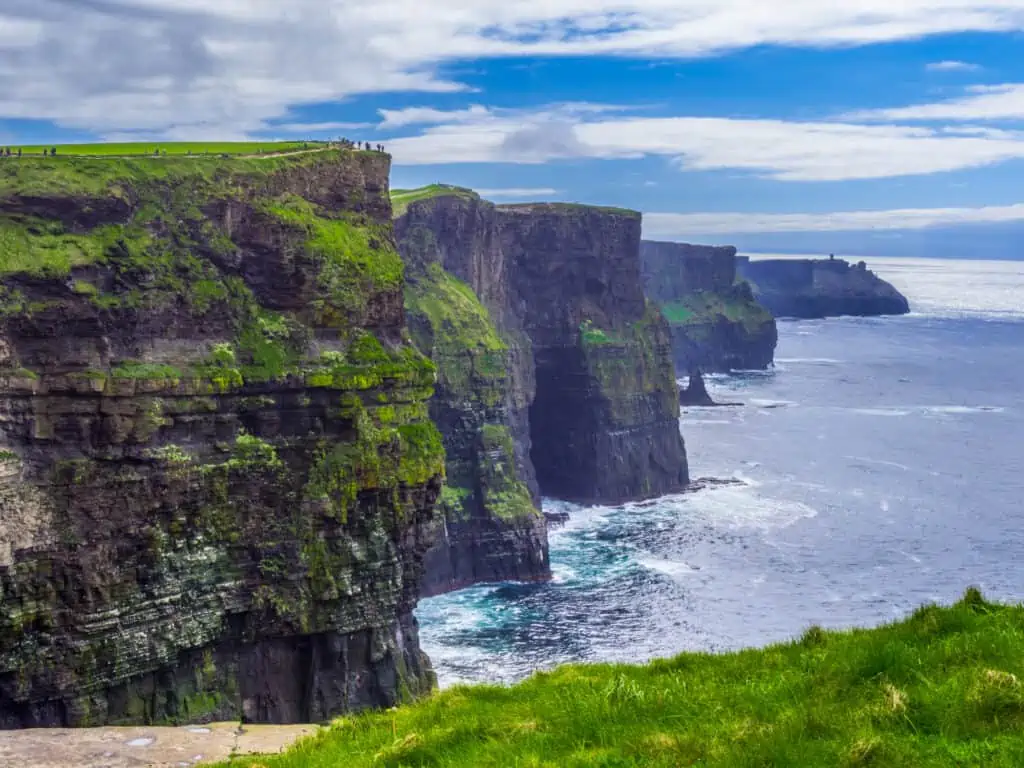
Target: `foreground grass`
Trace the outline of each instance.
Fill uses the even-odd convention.
[[[714,766],[744,768],[775,766],[968,766],[1024,766],[1024,608],[987,604],[974,589],[959,602],[950,608],[923,607],[903,622],[870,630],[828,633],[812,627],[795,643],[722,655],[688,654],[642,666],[572,666],[536,676],[515,687],[475,686],[454,688],[405,708],[340,719],[331,727],[280,755],[235,760],[230,765],[273,768],[443,766],[448,768],[614,766]]]
[[[54,146],[57,150],[57,157],[66,156],[151,156],[158,148],[161,154],[174,155],[192,155],[213,154],[244,155],[263,153],[278,153],[317,148],[324,145],[316,142],[282,142],[264,141],[262,142],[150,142],[30,145],[0,145],[4,147],[9,146],[15,154],[20,148],[25,155],[39,155],[44,151],[49,152]]]

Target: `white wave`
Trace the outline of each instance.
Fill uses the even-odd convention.
[[[700,569],[681,561],[676,561],[649,556],[637,557],[636,561],[639,565],[647,569],[663,574],[672,578],[676,578],[688,576],[692,574],[700,572]]]
[[[577,578],[577,574],[575,570],[569,566],[563,563],[552,563],[551,568],[553,584],[564,584],[573,581]]]
[[[848,455],[843,458],[854,461],[885,466],[889,466],[910,472],[911,467],[900,463],[866,457]]]
[[[1004,413],[1006,408],[994,406],[926,406],[920,409],[928,413],[951,414],[992,413]]]
[[[792,401],[753,398],[749,400],[749,404],[764,408],[772,408],[791,407],[798,404]]]
[[[852,412],[864,415],[879,416],[907,416],[912,414],[912,411],[893,407],[887,408],[859,408],[851,409]]]
[[[757,490],[759,483],[736,474],[736,478],[742,480],[746,485],[727,485],[708,488],[698,493],[674,497],[665,497],[659,500],[660,511],[682,519],[695,519],[714,528],[736,529],[751,528],[767,531],[788,527],[800,521],[817,517],[818,511],[801,502],[767,496]]]

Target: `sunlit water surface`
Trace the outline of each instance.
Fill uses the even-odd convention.
[[[709,387],[716,399],[745,402],[743,408],[687,409],[680,420],[694,475],[739,479],[743,484],[617,508],[583,508],[548,500],[546,507],[570,511],[570,523],[550,535],[554,580],[551,584],[483,586],[420,602],[421,640],[445,685],[463,681],[515,681],[537,670],[570,661],[637,661],[690,649],[721,650],[788,639],[814,622],[829,627],[872,624],[898,617],[924,601],[951,602],[972,583],[994,598],[1024,600],[1024,263],[870,258],[869,266],[909,296],[915,312],[908,317],[781,322],[775,371],[712,378]]]

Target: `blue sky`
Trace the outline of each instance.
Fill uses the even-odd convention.
[[[1024,0],[863,0],[853,3],[793,0],[768,5],[756,0],[519,0],[515,3],[482,0],[379,0],[371,6],[342,0],[222,0],[217,4],[192,0],[7,0],[0,16],[0,141],[15,143],[134,138],[145,140],[343,135],[386,144],[395,157],[394,186],[414,186],[439,181],[473,187],[497,201],[552,199],[631,207],[644,211],[647,237],[736,244],[749,250],[1006,257],[1024,256]]]

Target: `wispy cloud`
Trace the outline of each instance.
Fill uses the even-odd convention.
[[[274,132],[308,134],[317,134],[340,131],[353,130],[361,130],[376,127],[374,123],[360,122],[294,122],[290,123],[277,123],[267,124],[265,131]]]
[[[775,232],[854,231],[879,230],[915,230],[954,225],[1024,221],[1024,203],[1014,205],[970,208],[905,209],[870,211],[854,211],[816,214],[734,213],[644,213],[643,225],[645,237],[686,238],[693,235],[730,235]]]
[[[893,108],[853,112],[845,117],[856,120],[913,121],[940,120],[961,121],[1024,120],[1024,83],[1010,83],[995,85],[978,85],[967,88],[968,95],[952,100]]]
[[[966,31],[1018,31],[1024,29],[1024,0],[863,0],[853,3],[795,0],[767,5],[761,0],[520,0],[511,3],[479,0],[290,0],[100,0],[73,3],[66,0],[5,0],[0,16],[0,117],[51,120],[67,127],[104,133],[142,130],[166,136],[218,136],[265,129],[268,122],[287,119],[293,105],[336,101],[355,94],[404,91],[447,92],[471,90],[438,74],[441,65],[492,57],[615,56],[659,60],[706,56],[765,44],[822,48],[864,45]]]
[[[783,181],[836,181],[934,173],[982,166],[1024,157],[1024,134],[974,126],[930,128],[912,126],[691,117],[651,117],[632,115],[579,116],[554,107],[511,115],[496,111],[477,112],[470,120],[461,114],[456,122],[435,124],[418,134],[388,140],[388,146],[398,164],[413,165],[457,163],[542,163],[573,158],[603,159],[665,157],[682,170],[736,170]]]
[[[534,199],[553,196],[559,194],[560,190],[552,188],[500,188],[496,189],[476,189],[475,191],[485,198],[518,199]]]
[[[968,62],[956,60],[944,60],[942,61],[932,62],[926,65],[927,71],[944,72],[959,72],[978,71],[982,68],[976,64]]]

